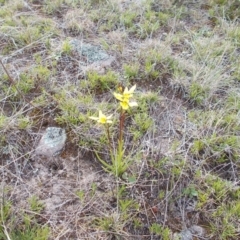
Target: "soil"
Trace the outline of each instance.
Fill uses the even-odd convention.
[[[153,223],[160,223],[170,227],[173,233],[182,233],[182,239],[193,239],[191,228],[202,229],[199,239],[203,237],[205,230],[199,226],[205,222],[196,210],[196,197],[181,196],[181,192],[186,186],[193,170],[189,168],[189,174],[181,173],[174,179],[170,179],[167,173],[169,165],[164,166],[164,158],[172,158],[175,162],[178,157],[178,153],[190,150],[187,140],[194,131],[195,126],[187,118],[187,111],[193,107],[187,97],[183,84],[172,83],[170,73],[165,73],[161,78],[153,82],[140,82],[138,86],[142,92],[154,90],[158,93],[159,101],[149,109],[149,113],[154,121],[154,131],[147,133],[139,144],[142,154],[139,158],[139,163],[130,171],[138,173],[135,183],[130,183],[123,179],[117,180],[103,170],[92,149],[86,149],[78,145],[77,141],[71,138],[72,133],[70,128],[56,123],[55,118],[58,114],[57,103],[53,101],[47,107],[40,110],[33,109],[26,103],[26,107],[23,111],[24,115],[34,116],[35,122],[32,128],[25,130],[6,129],[9,133],[1,159],[1,184],[12,188],[7,198],[13,203],[15,210],[19,209],[28,212],[29,206],[28,199],[33,195],[37,196],[44,205],[44,209],[38,217],[38,223],[50,226],[52,233],[52,239],[160,239],[149,232],[149,226]],[[131,57],[131,51],[146,47],[150,40],[139,40],[134,43],[130,40],[123,40],[124,48],[122,53],[104,50],[99,41],[102,36],[96,33],[94,28],[89,34],[89,38],[74,34],[67,29],[61,29],[61,26],[67,26],[65,15],[69,11],[64,7],[61,12],[56,13],[52,18],[63,35],[52,39],[52,45],[57,47],[53,54],[57,65],[56,84],[65,83],[78,84],[80,78],[84,78],[89,69],[94,70],[103,75],[108,69],[116,70],[122,66],[124,60]],[[115,216],[117,204],[116,187],[122,184],[127,186],[127,196],[134,199],[139,204],[139,209],[132,210],[135,218],[141,222],[141,227],[135,227],[132,221],[128,221],[119,234],[119,238],[111,236],[111,231],[102,231],[94,220],[98,217],[111,216],[116,224],[119,216]],[[31,67],[35,53],[40,54],[45,64],[49,62],[46,47],[42,42],[36,42],[13,52],[3,58],[10,74],[17,81],[20,73]],[[63,150],[57,154],[43,155],[34,153],[45,130],[50,127],[54,127],[66,129],[67,139]],[[59,47],[67,37],[75,50],[71,56],[63,55],[59,56]],[[41,17],[43,13],[39,9],[40,1],[32,1],[31,10],[25,9],[26,14],[33,12]],[[187,18],[183,20],[182,27],[191,29],[198,27],[198,23]],[[178,58],[187,44],[173,45],[172,54]],[[15,111],[8,102],[1,103],[1,110],[9,116]],[[28,99],[32,99],[39,94],[38,90],[41,83],[36,85],[36,90],[29,94]],[[174,154],[171,148],[172,142],[179,140],[179,146]],[[151,41],[158,41],[159,37],[164,36],[162,29]],[[116,30],[113,39],[117,44],[119,35]],[[169,194],[161,199],[158,194],[162,191]],[[123,8],[131,1],[119,1]],[[158,170],[152,165],[156,164],[162,165],[162,171]],[[204,15],[205,9],[199,8],[199,16]],[[2,46],[6,44],[6,39],[1,37]],[[194,9],[194,3],[186,6]],[[24,103],[19,101],[19,108]],[[174,188],[170,186],[174,181]],[[172,201],[168,202],[171,196]],[[209,28],[213,27],[209,23]]]

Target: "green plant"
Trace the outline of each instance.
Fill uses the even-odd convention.
[[[6,128],[6,124],[8,123],[8,117],[4,115],[1,113],[0,116],[0,129],[2,129]]]
[[[162,226],[156,223],[153,223],[150,227],[150,232],[158,236],[161,236],[163,240],[169,240],[171,237],[171,232],[169,228],[165,227]]]
[[[138,36],[143,39],[149,36],[152,37],[153,34],[159,29],[160,25],[159,21],[154,22],[147,20],[144,21],[144,22],[139,25],[139,28],[137,32],[138,32]]]
[[[134,23],[134,19],[135,19],[137,15],[136,13],[131,11],[126,11],[128,12],[125,12],[121,15],[120,20],[123,24],[124,26],[128,28],[132,27]]]
[[[64,1],[64,0],[48,0],[44,1],[44,11],[48,14],[53,14],[60,10]]]
[[[95,219],[95,224],[103,230],[106,231],[112,231],[112,230],[114,227],[115,222],[113,217],[111,216],[105,216],[107,217],[103,217]]]
[[[0,201],[0,239],[4,239],[3,240],[7,239],[8,236],[9,238],[8,232],[6,230],[6,226],[7,222],[11,216],[12,205],[9,201],[5,201],[5,200],[3,197]],[[4,189],[3,191],[5,191]]]
[[[189,186],[183,190],[183,192],[186,196],[191,197],[197,197],[198,196],[198,192],[195,187],[194,185],[191,185]]]
[[[205,191],[198,191],[198,202],[196,207],[198,208],[196,209],[201,209],[205,207],[207,204],[210,198],[210,193]]]
[[[68,40],[65,40],[62,45],[62,47],[61,51],[63,54],[70,55],[71,54],[73,49],[72,46]]]
[[[130,199],[131,200],[125,199],[121,200],[120,198],[119,202],[120,210],[123,212],[125,212],[132,208],[133,204],[134,206],[134,201]]]
[[[12,204],[8,201],[1,201],[0,218],[0,239],[7,240],[11,239],[18,240],[48,240],[50,231],[47,226],[40,226],[35,219],[35,215],[29,214],[30,215],[24,214],[23,216],[17,217],[14,216],[13,208]],[[30,207],[31,211],[34,211],[39,213],[42,209],[42,205],[34,195],[33,197],[29,199]],[[17,214],[20,214],[19,210]]]
[[[7,0],[0,0],[0,5],[4,5],[6,1]]]
[[[204,151],[205,144],[203,140],[194,140],[193,144],[191,148],[191,152],[195,155],[198,155],[203,149]]]
[[[116,196],[117,205],[116,206],[111,213],[112,214],[104,214],[103,216],[97,217],[94,221],[95,224],[100,228],[105,231],[109,232],[118,238],[119,233],[124,229],[124,227],[128,225],[129,221],[135,221],[136,225],[137,223],[137,219],[133,217],[135,214],[139,209],[139,205],[134,199],[130,199],[127,197],[128,193],[125,185],[120,185],[115,189],[114,190],[114,197]],[[141,225],[140,221],[138,224]]]
[[[102,24],[101,23],[100,30],[100,31],[104,31],[108,32],[114,29],[119,23],[119,18],[118,11],[116,10],[112,12],[106,12],[102,11],[101,13],[97,12],[97,14],[96,18],[101,22],[101,16],[104,17],[107,15],[108,17],[107,21]]]
[[[93,103],[93,97],[90,95],[78,93],[74,94],[76,92],[72,89],[67,92],[65,88],[65,92],[64,90],[55,95],[54,99],[58,104],[59,109],[61,110],[61,114],[58,114],[55,118],[56,122],[60,124],[64,124],[77,125],[81,123],[87,122],[88,118],[86,115],[87,109],[85,112],[85,108],[87,108],[87,106],[91,106]],[[79,105],[83,106],[84,112],[79,111]]]
[[[90,119],[95,120],[99,123],[103,124],[105,126],[106,134],[107,135],[110,154],[111,159],[111,163],[107,163],[106,161],[101,159],[97,152],[95,152],[98,159],[103,165],[105,170],[112,173],[117,177],[122,177],[123,174],[128,168],[131,163],[131,161],[128,157],[124,156],[125,151],[124,148],[124,144],[123,135],[124,125],[126,114],[126,109],[127,111],[130,107],[134,107],[138,104],[134,101],[130,101],[130,98],[132,98],[136,85],[134,85],[131,89],[125,88],[124,91],[120,87],[120,93],[114,93],[115,99],[119,100],[121,108],[120,107],[119,128],[119,136],[118,140],[117,149],[112,143],[110,133],[110,128],[109,124],[112,123],[112,115],[108,116],[106,116],[101,112],[103,111],[99,111],[99,116],[97,117],[90,117]]]
[[[189,95],[190,99],[194,101],[195,103],[200,105],[203,104],[203,103],[205,99],[207,94],[207,90],[202,86],[199,83],[195,82],[194,82],[190,85],[189,90]]]
[[[151,61],[147,60],[145,63],[145,73],[147,77],[154,80],[159,76],[159,72],[156,70],[155,69],[156,63],[154,63]]]
[[[232,202],[232,204],[226,203],[221,204],[212,214],[212,218],[215,220],[210,225],[210,229],[214,234],[218,235],[221,240],[233,239],[237,238],[238,234],[238,226],[236,223],[235,225],[236,219],[239,219],[240,213],[239,202]],[[216,222],[221,222],[221,225],[218,227],[216,227]]]
[[[227,99],[226,100],[226,104],[225,102],[226,108],[230,108],[231,110],[231,111],[235,112],[240,110],[240,97],[239,93],[234,92],[230,92],[230,93]]]
[[[40,213],[44,208],[43,202],[42,204],[37,197],[37,196],[34,195],[28,199],[29,205],[30,205],[30,209],[35,212]]]
[[[80,201],[83,201],[85,197],[85,192],[82,190],[78,190],[76,193],[77,196],[79,197]]]
[[[91,194],[92,196],[96,193],[97,187],[97,185],[94,181],[91,185]]]
[[[142,225],[141,220],[137,219],[139,218],[134,218],[133,221],[134,228],[137,228],[135,229],[140,228],[142,227]]]
[[[17,120],[17,124],[19,128],[19,129],[23,130],[21,129],[26,129],[31,127],[31,119],[27,116],[28,117],[24,117],[20,116]]]
[[[124,71],[124,75],[129,79],[136,78],[139,72],[140,66],[140,64],[139,63],[135,63],[133,64],[125,64],[123,67]]]
[[[50,232],[48,227],[46,226],[42,227],[35,223],[33,225],[32,220],[33,219],[29,219],[29,216],[25,216],[23,226],[20,227],[13,231],[10,236],[11,236],[11,239],[18,240],[45,240],[49,239],[49,236]]]
[[[171,18],[171,14],[164,12],[159,12],[158,14],[158,18],[161,24],[161,25],[165,25],[170,18]]]
[[[116,74],[112,71],[108,71],[107,73],[102,75],[95,71],[89,71],[87,74],[88,82],[87,84],[90,89],[99,92],[97,91],[103,92],[101,91],[109,90],[109,89],[117,84],[116,78]]]
[[[136,114],[135,113],[134,120],[135,122],[138,127],[139,130],[141,134],[143,134],[153,125],[153,121],[146,112],[141,112]]]
[[[12,204],[10,203],[12,202],[6,201],[1,201],[0,204],[1,204],[0,208],[1,206],[0,212],[1,210],[0,214],[1,218],[1,222],[3,222],[3,223],[10,217]]]
[[[42,81],[44,82],[48,81],[51,75],[51,72],[47,67],[40,65],[38,66],[37,66],[31,70],[32,75],[36,81]]]

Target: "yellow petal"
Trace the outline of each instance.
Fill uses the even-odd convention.
[[[112,123],[114,121],[110,120],[105,121],[108,123]]]
[[[129,106],[131,107],[135,107],[138,106],[137,102],[129,102]]]
[[[123,101],[129,101],[129,100],[132,96],[132,94],[124,94],[123,97]]]
[[[136,87],[136,85],[135,85],[131,87],[129,91],[127,87],[126,87],[123,93],[123,97],[125,100],[129,100],[133,95],[133,93]]]
[[[99,111],[99,115],[98,122],[102,124],[108,123],[112,123],[112,120],[109,119],[113,116],[112,115],[108,116],[104,115],[100,109]]]
[[[121,107],[125,110],[126,110],[130,107],[129,106],[128,102],[124,101],[122,102],[120,102]]]
[[[99,110],[99,118],[101,118],[102,116],[106,116],[101,112],[103,111]]]
[[[96,121],[100,118],[91,116],[90,118],[89,116],[89,119],[96,120]]]
[[[112,120],[110,120],[112,117],[112,115],[110,115],[106,117],[106,123],[112,123]]]
[[[129,90],[128,92],[128,87],[125,87],[123,94],[128,94]]]
[[[108,121],[111,117],[112,118],[113,115],[112,114],[108,116],[107,117]]]
[[[103,114],[101,110],[99,110],[99,118],[98,122],[101,123],[105,124],[104,123],[106,122],[106,116]]]
[[[135,85],[131,87],[129,91],[129,93],[133,93],[135,91],[136,87],[136,85]]]
[[[133,86],[128,90],[127,86],[124,90],[124,93],[122,94],[131,94],[135,91],[136,87],[136,85]]]
[[[114,92],[113,94],[116,99],[120,101],[124,100],[123,99],[123,95],[122,94],[116,93]]]
[[[89,118],[93,120],[95,120],[99,123],[103,124],[107,123],[111,123],[112,121],[109,119],[113,116],[112,115],[108,116],[104,115],[100,109],[99,112],[99,117],[91,117],[93,116],[89,117]]]
[[[99,123],[104,124],[107,122],[106,118],[100,118],[98,121]]]

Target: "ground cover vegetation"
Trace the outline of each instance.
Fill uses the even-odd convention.
[[[97,239],[207,239],[225,240],[240,239],[240,134],[240,28],[239,24],[240,0],[181,1],[167,0],[111,0],[0,0],[0,194],[0,240]],[[47,157],[36,155],[34,151],[45,129],[54,126],[66,129],[67,139],[65,148],[57,156]],[[95,61],[94,56],[87,53],[90,45],[100,52],[100,61]],[[78,50],[78,42],[83,44],[85,50]]]

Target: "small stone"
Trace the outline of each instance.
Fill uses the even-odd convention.
[[[196,225],[194,225],[189,228],[189,229],[193,235],[200,237],[204,236],[205,232],[204,228],[201,228],[203,227]]]
[[[173,238],[175,240],[193,240],[193,237],[191,231],[187,229],[184,230],[179,233],[174,233]]]
[[[184,229],[186,230],[181,231],[180,235],[181,233],[181,240],[192,240],[193,238],[191,231],[188,229]]]
[[[66,140],[66,134],[65,129],[60,128],[56,127],[48,127],[42,137],[35,151],[36,154],[39,155],[43,155],[48,157],[55,156],[61,152],[64,147]]]
[[[205,233],[205,231],[202,227],[197,225],[194,225],[190,227],[190,228],[182,230],[180,233],[176,233],[174,234],[174,238],[172,239],[177,240],[193,240],[194,235],[196,237],[203,237]]]

